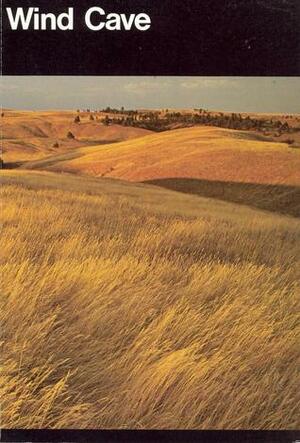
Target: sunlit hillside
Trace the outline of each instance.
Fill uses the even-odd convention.
[[[1,240],[1,319],[3,343],[2,400],[2,428],[82,428],[299,429],[297,393],[299,384],[298,364],[299,352],[299,246],[300,225],[297,219],[219,201],[178,193],[148,185],[122,182],[117,180],[22,170],[1,172],[2,230]],[[101,164],[112,165],[129,178],[129,165],[133,172],[138,157],[143,171],[146,171],[147,147],[153,155],[152,171],[159,173],[158,159],[162,159],[162,167],[166,172],[182,146],[182,161],[201,171],[201,144],[186,135],[185,146],[174,143],[173,134],[166,134],[164,154],[155,137],[132,146],[131,155],[127,144],[117,145],[118,161],[110,148],[96,154],[98,173],[103,170]],[[281,154],[284,162],[285,146],[274,147],[260,141],[252,148],[247,140],[237,139],[241,156]],[[199,138],[211,139],[206,152],[218,158],[216,134],[199,129]],[[234,138],[229,136],[223,142],[225,160]],[[91,157],[69,166],[89,168]],[[234,174],[238,166],[231,165],[227,173]],[[297,173],[291,168],[291,181]],[[138,180],[150,177],[138,175]]]
[[[148,134],[150,131],[138,128],[123,127],[119,125],[104,126],[101,122],[102,113],[95,114],[86,112],[77,113],[76,111],[15,111],[5,110],[4,115],[1,119],[1,133],[3,156],[5,162],[14,162],[21,163],[26,161],[50,156],[72,151],[79,147],[96,144],[113,143]],[[74,120],[80,114],[80,122],[76,124]],[[74,138],[68,136],[68,132],[72,134]]]
[[[91,175],[101,177],[110,177],[133,181],[146,181],[159,186],[184,192],[246,204],[260,208],[300,216],[300,149],[292,147],[286,143],[272,142],[261,136],[250,132],[200,126],[154,134],[120,143],[79,149],[70,155],[49,158],[36,162],[30,162],[24,166],[30,169],[46,169]]]
[[[84,155],[69,162],[64,162],[57,165],[57,169],[90,173],[94,175],[114,177],[136,181],[174,177],[182,177],[203,178],[213,180],[276,184],[274,183],[295,184],[300,183],[300,151],[289,147],[286,143],[280,143],[268,142],[250,133],[218,128],[204,127],[195,127],[166,132],[124,142],[117,145],[94,148],[84,151]]]

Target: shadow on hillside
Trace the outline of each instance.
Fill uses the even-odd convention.
[[[300,217],[300,187],[287,185],[272,185],[232,182],[212,181],[199,179],[181,178],[168,178],[164,179],[160,179],[144,181],[145,184],[150,184],[180,192],[192,194],[210,198],[214,198],[231,202],[247,205],[261,209],[290,215],[296,217]]]
[[[75,150],[70,152],[48,156],[38,160],[29,161],[25,164],[22,165],[22,169],[42,169],[50,167],[56,165],[57,163],[77,158],[81,156],[82,155]]]
[[[26,161],[20,161],[16,162],[6,162],[2,165],[2,169],[16,169],[26,164],[28,162]]]
[[[43,169],[51,167],[56,165],[57,163],[75,159],[80,157],[84,155],[84,149],[87,148],[91,149],[92,148],[99,149],[99,144],[104,146],[108,144],[118,143],[121,140],[115,140],[110,142],[106,141],[90,141],[80,140],[88,144],[83,145],[69,151],[58,153],[52,153],[41,158],[40,159],[23,161],[13,162],[7,162],[3,165],[3,169],[14,169],[18,168],[25,169]]]

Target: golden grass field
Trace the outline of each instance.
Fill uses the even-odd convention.
[[[3,171],[1,191],[3,206],[2,215],[4,230],[1,240],[3,309],[2,316],[4,351],[2,427],[30,428],[100,428],[293,429],[299,426],[297,402],[299,343],[299,244],[300,226],[297,219],[266,213],[241,206],[108,179],[101,180],[27,171]]]
[[[1,260],[1,314],[3,369],[1,378],[2,428],[46,428],[221,429],[298,429],[300,424],[298,408],[300,322],[299,317],[300,248],[299,195],[299,150],[290,148],[285,144],[258,140],[251,134],[213,128],[197,127],[156,134],[122,134],[123,138],[140,137],[133,140],[104,145],[77,145],[52,155],[42,147],[36,159],[25,157],[27,142],[24,137],[24,163],[21,168],[1,171],[1,216],[3,227],[0,240]],[[6,144],[8,158],[15,162],[22,161],[22,152],[12,152]],[[204,190],[212,185],[215,192]],[[224,194],[217,193],[218,185]]]

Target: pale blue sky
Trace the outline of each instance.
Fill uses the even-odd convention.
[[[113,107],[138,108],[200,108],[214,109],[222,111],[249,112],[300,113],[300,77],[155,77],[71,77],[39,76],[35,77],[27,76],[19,77],[3,76],[1,80],[1,103],[4,108],[33,109],[61,109],[88,108],[97,109],[109,106]]]

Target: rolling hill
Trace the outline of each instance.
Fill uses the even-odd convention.
[[[264,137],[250,132],[200,126],[154,134],[111,145],[91,147],[77,150],[68,156],[51,157],[37,162],[30,162],[23,167],[30,169],[40,169],[122,179],[130,181],[146,182],[178,191],[196,194],[254,206],[264,209],[300,216],[300,150],[281,142],[273,142]]]
[[[100,112],[92,117],[96,120],[90,120],[90,113],[85,112],[80,114],[81,122],[78,124],[73,121],[78,114],[73,111],[21,111],[5,110],[3,119],[1,117],[2,144],[3,158],[6,163],[16,163],[20,164],[26,161],[64,153],[68,153],[80,147],[98,144],[112,143],[130,139],[131,138],[143,136],[152,132],[138,128],[123,127],[118,125],[104,126],[99,120],[103,117]],[[69,131],[73,134],[75,138],[71,139],[67,137]]]

